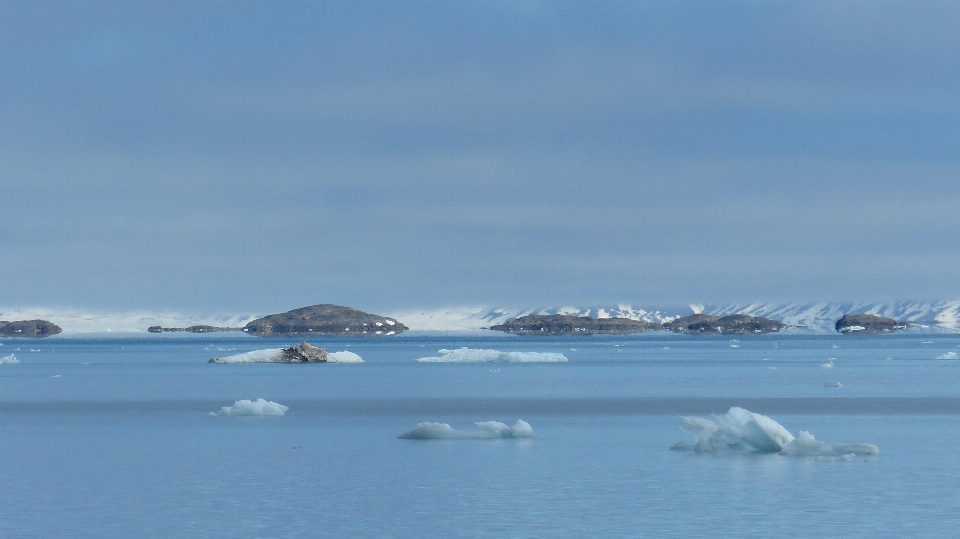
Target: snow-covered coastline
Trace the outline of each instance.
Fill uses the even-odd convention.
[[[693,304],[688,308],[669,312],[659,309],[643,309],[630,304],[575,306],[496,307],[474,306],[387,310],[387,315],[406,324],[414,332],[479,332],[486,328],[529,314],[563,314],[601,318],[617,317],[661,323],[696,312],[721,316],[739,313],[779,320],[804,332],[835,333],[833,324],[846,313],[867,313],[912,323],[915,327],[909,331],[935,333],[960,333],[960,299],[939,301],[853,302],[773,302]],[[182,327],[194,325],[208,325],[220,327],[240,327],[263,313],[196,314],[167,311],[85,311],[78,309],[33,307],[29,308],[0,308],[0,320],[23,320],[38,319],[49,320],[59,325],[64,331],[58,338],[99,334],[145,334],[149,326]]]

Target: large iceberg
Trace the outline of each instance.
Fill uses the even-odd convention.
[[[769,417],[738,407],[733,407],[726,414],[712,415],[708,418],[691,417],[687,416],[681,417],[683,424],[681,429],[693,436],[696,441],[693,445],[681,442],[673,445],[670,449],[679,450],[692,450],[697,452],[748,451],[764,453],[778,453],[791,456],[826,457],[835,457],[849,455],[878,455],[880,450],[875,445],[864,443],[829,443],[816,440],[809,432],[802,431],[795,437],[781,425]]]
[[[416,359],[417,362],[430,363],[461,363],[484,362],[516,362],[520,363],[539,362],[567,362],[568,360],[563,354],[552,352],[505,352],[488,349],[474,349],[463,347],[455,350],[442,349],[438,351],[438,355],[433,357],[425,357]]]
[[[402,434],[397,438],[404,439],[417,439],[421,440],[450,439],[456,440],[471,439],[479,440],[484,439],[529,438],[533,436],[532,427],[525,421],[519,419],[512,427],[500,422],[494,421],[476,422],[477,429],[472,431],[462,431],[454,429],[447,423],[425,422],[418,423],[416,428]]]

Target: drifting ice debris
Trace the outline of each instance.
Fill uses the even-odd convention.
[[[493,439],[516,438],[531,438],[533,434],[532,427],[525,421],[518,419],[516,423],[511,427],[503,423],[495,421],[476,422],[477,429],[472,431],[461,431],[453,429],[448,423],[424,422],[418,423],[416,428],[400,435],[398,439],[417,439],[421,440],[452,439],[458,440],[465,439]]]
[[[781,425],[769,417],[738,407],[733,407],[725,414],[702,418],[685,416],[680,418],[684,424],[681,429],[693,436],[696,441],[695,445],[682,442],[673,445],[670,449],[681,451],[691,450],[700,453],[733,451],[771,453],[801,457],[835,457],[849,454],[860,455],[878,455],[880,450],[874,445],[863,443],[830,443],[818,441],[808,432],[802,430],[796,438]]]
[[[324,349],[313,346],[304,341],[299,346],[280,349],[273,349],[259,350],[218,358],[211,358],[208,363],[363,363],[362,359],[357,354],[347,351],[328,353]]]
[[[237,416],[282,416],[290,408],[272,401],[267,401],[259,397],[256,401],[245,400],[238,400],[231,406],[221,408],[220,415]],[[218,415],[215,412],[210,415]]]
[[[15,365],[21,363],[16,358],[14,354],[7,355],[9,356],[0,357],[0,365]]]
[[[415,362],[428,363],[460,363],[483,362],[516,362],[520,363],[539,362],[567,362],[568,360],[563,354],[554,352],[504,352],[496,350],[482,349],[472,349],[464,347],[454,350],[442,349],[438,351],[438,356],[418,358]]]

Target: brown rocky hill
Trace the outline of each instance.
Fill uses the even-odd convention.
[[[250,322],[244,326],[243,331],[249,334],[262,337],[319,336],[390,336],[398,334],[408,329],[405,325],[394,319],[364,312],[346,307],[328,304],[321,304],[292,310],[284,313],[266,316]]]
[[[887,318],[874,315],[873,314],[847,314],[840,318],[835,324],[836,331],[846,334],[859,333],[887,333],[892,332],[898,329],[904,329],[911,327],[909,323],[897,321],[891,318]]]
[[[21,337],[40,338],[58,334],[63,330],[57,325],[45,320],[25,320],[12,322],[4,321],[0,321],[0,336],[5,337]]]
[[[788,326],[780,322],[762,317],[755,317],[743,314],[738,314],[721,317],[703,314],[696,314],[685,317],[679,318],[665,325],[665,328],[678,333],[703,334],[721,333],[726,334],[760,334],[778,331]]]
[[[581,335],[604,334],[624,334],[637,333],[647,330],[662,328],[659,324],[623,318],[608,318],[596,319],[588,317],[581,317],[556,314],[554,315],[529,315],[520,317],[512,321],[490,327],[489,329],[520,335]]]

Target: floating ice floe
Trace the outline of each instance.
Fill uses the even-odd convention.
[[[699,453],[732,451],[770,453],[801,457],[842,457],[849,454],[858,455],[878,455],[880,450],[875,445],[864,443],[829,443],[816,440],[809,432],[802,431],[795,437],[781,425],[769,417],[738,407],[733,407],[726,414],[712,415],[708,418],[691,417],[687,416],[681,417],[683,424],[681,429],[693,436],[696,441],[694,445],[680,442],[670,447],[674,450],[691,450]]]
[[[282,416],[290,408],[278,403],[259,398],[255,401],[247,400],[238,400],[232,406],[226,407],[222,407],[219,415],[236,416]],[[211,415],[218,415],[218,413],[211,412]]]
[[[15,365],[21,363],[16,358],[14,354],[11,354],[0,358],[0,365]]]
[[[496,350],[482,349],[472,349],[463,347],[455,350],[440,349],[436,357],[425,357],[414,360],[418,362],[429,363],[459,363],[482,362],[566,362],[569,360],[562,354],[553,352],[504,352]]]
[[[834,358],[828,358],[827,362],[822,364],[821,365],[822,368],[831,369],[834,367]]]
[[[862,331],[866,329],[864,326],[854,325],[850,326],[847,326],[839,329],[840,332],[844,333]]]
[[[955,352],[949,352],[935,357],[935,359],[942,360],[953,360],[960,359],[960,356]]]
[[[211,359],[209,363],[363,363],[362,358],[357,354],[347,351],[329,353],[322,349],[304,342],[297,346],[288,348],[257,350],[249,352]]]
[[[397,438],[404,439],[433,440],[456,440],[473,439],[477,440],[515,438],[531,438],[533,434],[532,427],[525,421],[519,419],[512,427],[500,422],[494,421],[476,422],[477,429],[472,431],[462,431],[454,429],[447,423],[425,422],[418,423],[416,428],[402,434]]]
[[[844,386],[839,382],[826,382],[822,384],[824,388],[841,388]]]

